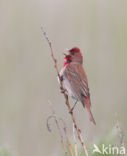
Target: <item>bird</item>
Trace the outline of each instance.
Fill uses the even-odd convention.
[[[74,47],[72,48],[67,50],[68,54],[65,54],[64,52],[65,57],[64,58],[64,62],[61,70],[59,74],[60,76],[61,81],[63,86],[63,88],[66,94],[70,97],[71,97],[77,101],[75,103],[71,110],[72,111],[79,100],[82,103],[83,107],[87,110],[90,121],[93,122],[94,125],[96,125],[96,123],[92,114],[91,109],[91,105],[90,94],[88,84],[87,76],[83,67],[83,58],[82,53],[79,47]]]

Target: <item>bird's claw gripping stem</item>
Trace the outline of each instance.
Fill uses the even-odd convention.
[[[65,93],[65,90],[61,87],[60,86],[61,93]]]

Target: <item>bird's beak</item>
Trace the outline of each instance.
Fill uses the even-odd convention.
[[[65,53],[62,54],[66,57],[68,55]]]
[[[69,55],[69,49],[68,48],[66,49],[66,53],[64,52],[63,54],[65,56]],[[66,53],[67,53],[67,54]]]

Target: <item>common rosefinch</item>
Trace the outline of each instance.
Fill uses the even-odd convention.
[[[76,100],[81,102],[84,108],[86,108],[87,111],[89,116],[90,121],[92,121],[96,126],[96,123],[93,117],[90,107],[91,107],[90,96],[87,79],[87,77],[83,68],[83,57],[79,48],[77,47],[73,47],[72,49],[68,50],[69,54],[65,54],[63,66],[60,72],[61,82],[62,80],[63,88],[65,89],[65,93],[69,96],[70,96]]]

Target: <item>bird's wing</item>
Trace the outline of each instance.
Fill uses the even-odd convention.
[[[89,91],[87,79],[87,77],[83,68],[82,65],[78,64],[68,64],[65,70],[65,75],[69,82],[71,86],[74,93],[76,93],[76,94],[81,101],[82,101],[82,97],[85,96],[83,97],[88,97],[90,96]]]

